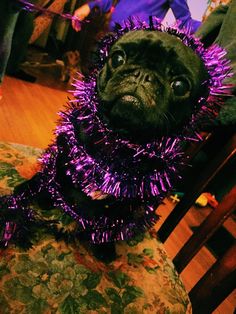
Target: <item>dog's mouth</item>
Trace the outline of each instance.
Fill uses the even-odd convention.
[[[142,105],[142,103],[136,96],[130,95],[124,95],[120,97],[117,100],[115,105],[117,104],[118,106],[122,105],[120,106],[132,106],[132,108],[141,109]]]
[[[133,95],[127,94],[129,95],[124,95],[117,97],[114,101],[110,102],[104,104],[102,112],[103,117],[105,121],[109,128],[123,136],[128,137],[134,137],[139,136],[139,130],[144,128],[144,123],[144,109],[143,111],[144,106],[143,102],[137,97]]]

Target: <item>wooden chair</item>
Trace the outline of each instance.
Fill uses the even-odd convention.
[[[232,292],[235,287],[236,277],[236,243],[234,243],[227,251],[206,273],[192,289],[189,294],[193,309],[193,313],[210,313]],[[236,151],[236,135],[231,133],[228,137],[225,145],[221,150],[217,145],[218,152],[210,162],[205,167],[200,177],[196,179],[192,186],[163,223],[158,232],[159,238],[164,243],[180,221],[185,215],[198,197],[221,170],[230,162],[235,161]],[[180,274],[184,270],[187,265],[215,232],[233,212],[236,208],[236,185],[227,193],[217,207],[207,217],[177,254],[173,260],[177,270]],[[235,177],[236,172],[231,174]]]

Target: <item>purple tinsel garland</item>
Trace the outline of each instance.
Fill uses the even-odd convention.
[[[78,231],[85,231],[92,242],[97,243],[126,239],[154,224],[157,218],[154,209],[172,187],[176,179],[181,178],[179,173],[184,163],[184,154],[181,143],[202,140],[198,132],[206,120],[214,119],[223,104],[224,96],[230,96],[230,86],[224,83],[224,79],[231,76],[229,62],[225,57],[226,52],[221,48],[215,45],[206,50],[200,40],[189,35],[187,31],[181,31],[177,28],[163,27],[156,18],[150,19],[150,25],[133,19],[127,22],[122,29],[119,25],[113,35],[109,34],[101,41],[99,51],[99,59],[90,76],[82,81],[75,81],[73,93],[76,99],[71,101],[66,111],[61,113],[61,122],[56,130],[56,135],[64,138],[63,147],[56,143],[50,145],[41,158],[42,168],[36,183],[21,194],[2,198],[4,206],[12,212],[22,212],[30,221],[35,219],[30,204],[34,197],[41,191],[46,191],[50,194],[55,206],[61,209],[72,217],[78,224]],[[127,32],[136,29],[154,30],[168,33],[180,38],[183,44],[193,49],[198,56],[202,59],[211,79],[207,83],[209,90],[208,99],[200,98],[190,121],[178,135],[164,137],[142,145],[132,143],[128,140],[120,138],[101,121],[97,113],[99,105],[96,90],[96,79],[98,71],[102,68],[108,57],[110,48],[117,39]],[[121,202],[126,201],[130,205],[125,217],[113,218],[105,216],[101,216],[95,219],[81,213],[79,204],[70,204],[61,192],[61,187],[56,178],[56,161],[62,150],[68,151],[68,156],[65,166],[66,174],[76,186],[89,196],[98,191]],[[6,245],[19,226],[8,219],[3,220],[3,241]],[[92,154],[79,140],[75,130],[78,125],[93,143],[96,152]],[[148,159],[162,162],[162,167],[144,174],[140,171],[143,161]],[[135,219],[129,215],[140,207],[144,208],[143,216]]]

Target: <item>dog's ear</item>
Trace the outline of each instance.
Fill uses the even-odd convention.
[[[192,97],[196,99],[198,99],[201,97],[207,97],[208,93],[209,95],[208,85],[207,83],[209,79],[209,74],[205,66],[201,60],[199,58],[199,60],[196,65],[195,64],[196,69],[193,73],[192,78],[194,82],[193,86],[194,86],[193,90],[192,91]]]
[[[99,93],[101,93],[105,90],[106,86],[107,81],[108,82],[110,75],[110,70],[108,64],[106,63],[100,72],[99,72],[97,80],[97,88]]]

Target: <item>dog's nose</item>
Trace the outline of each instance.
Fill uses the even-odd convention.
[[[136,69],[133,74],[134,74],[135,78],[140,82],[146,83],[148,82],[152,82],[153,80],[152,74],[147,72],[144,72],[139,69]]]

